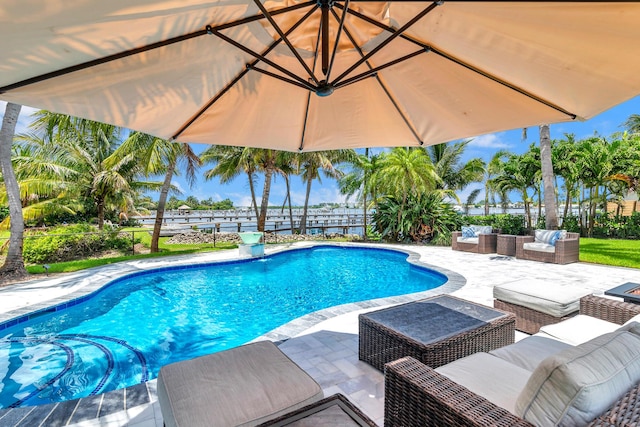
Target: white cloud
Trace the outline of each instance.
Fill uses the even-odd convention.
[[[473,138],[469,144],[469,146],[484,148],[497,149],[510,149],[512,145],[501,139],[503,135],[501,134],[487,134],[479,136]]]

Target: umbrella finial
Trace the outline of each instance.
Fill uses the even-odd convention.
[[[321,97],[325,97],[331,95],[334,91],[334,86],[325,80],[322,81],[320,81],[320,83],[317,88],[316,93],[317,95]]]

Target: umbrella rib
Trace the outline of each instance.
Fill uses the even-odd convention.
[[[304,120],[299,149],[298,147],[299,152],[303,152],[309,114],[310,109],[311,91],[307,95],[307,102],[305,110]],[[316,69],[318,55],[319,43],[316,43],[316,48],[314,54],[313,68]],[[318,42],[321,36],[322,26],[319,26],[317,36]]]
[[[375,75],[379,71],[410,59],[421,54],[427,53],[430,50],[426,49],[422,49],[396,59],[374,68],[370,68],[370,70],[362,73],[356,76],[344,80],[336,85],[335,88],[337,89],[341,87],[349,85],[368,77]]]
[[[243,70],[230,82],[199,111],[170,138],[174,140],[181,134],[203,114],[208,109],[214,104],[243,77],[247,74],[251,67],[254,67],[261,60],[256,59]],[[287,31],[287,35],[294,31],[297,27],[307,20],[317,8],[317,7],[312,8],[294,25]],[[265,56],[275,48],[283,39],[277,39],[264,51],[262,55]]]
[[[334,86],[350,73],[367,60],[369,59],[396,38],[400,36],[413,25],[442,3],[440,2],[434,2],[427,7],[402,26],[401,28],[394,32],[386,39],[358,61],[350,67],[332,82]]]
[[[530,93],[523,89],[489,74],[477,68],[443,52],[429,45],[404,34],[399,37],[434,53],[465,68],[512,90],[568,116],[573,120],[578,116],[561,107]],[[349,8],[348,13],[384,30],[393,33],[399,31],[358,12]],[[342,9],[340,4],[335,5]]]
[[[125,51],[104,57],[71,66],[58,70],[23,80],[0,88],[0,93],[2,93],[47,80],[117,60],[141,53],[142,53],[208,34],[206,30],[199,30],[194,32]],[[229,28],[240,25],[263,19],[261,14],[214,27],[216,30]],[[315,4],[314,0],[274,11],[272,15],[284,13]]]
[[[229,43],[239,49],[249,54],[259,60],[269,65],[287,75],[293,79],[298,81],[302,84],[306,86],[310,90],[316,90],[309,83],[297,75],[272,61],[266,58],[265,56],[258,53],[239,43],[218,31],[215,31],[212,27],[208,27],[210,34],[214,35]]]
[[[298,60],[305,70],[316,84],[319,84],[319,80],[317,79],[312,71],[304,61],[296,49],[291,43],[284,33],[277,24],[270,13],[264,6],[260,0],[254,0],[254,2],[262,12],[264,16],[270,23],[275,30],[287,45],[291,51]]]
[[[343,30],[347,12],[349,9],[349,4],[350,0],[345,0],[345,3],[343,7],[343,13],[340,19],[339,24],[338,31],[336,37],[334,46],[330,62],[328,69],[326,73],[326,81],[330,81],[330,75],[333,68],[334,61],[337,51],[341,34]],[[332,8],[333,13],[335,13]]]
[[[535,95],[513,84],[503,80],[479,69],[459,59],[442,52],[432,46],[431,51],[441,57],[457,64],[471,71],[495,82],[501,85],[519,93],[535,101],[555,110],[568,116],[573,120],[577,119],[577,115],[553,103]]]
[[[287,83],[297,86],[306,90],[310,93],[317,90],[313,87],[308,85],[304,85],[296,81],[288,79],[280,75],[273,73],[250,64],[247,64],[247,69],[255,71],[274,78]]]
[[[389,90],[381,79],[377,74],[373,74],[379,84],[398,113],[400,115],[407,126],[416,139],[419,145],[423,145],[423,141],[418,134],[415,128],[409,119],[400,108],[396,101],[392,96]],[[365,56],[363,51],[357,44],[354,38],[345,26],[344,31],[354,47],[363,58]],[[371,69],[373,68],[367,59],[365,62],[367,66]],[[333,11],[332,11],[335,18],[337,19],[337,14]]]

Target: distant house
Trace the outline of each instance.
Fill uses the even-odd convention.
[[[181,215],[187,215],[190,213],[191,207],[187,205],[180,205],[182,206],[178,207],[178,214]]]

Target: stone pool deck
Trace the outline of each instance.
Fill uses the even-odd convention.
[[[621,268],[582,263],[563,265],[545,264],[492,254],[484,255],[453,251],[447,247],[434,247],[399,245],[374,245],[380,247],[404,250],[413,253],[413,258],[448,275],[450,279],[446,284],[432,291],[335,307],[300,318],[260,338],[280,342],[280,348],[320,383],[326,395],[341,392],[381,426],[383,418],[384,381],[381,372],[358,360],[358,314],[381,307],[427,297],[434,294],[446,293],[491,306],[493,286],[524,278],[532,278],[582,287],[588,292],[597,293],[629,281],[640,282],[640,269]],[[162,419],[155,392],[155,379],[145,384],[70,402],[0,411],[0,426],[99,426],[162,427]],[[153,268],[235,259],[238,254],[237,249],[215,253],[132,261],[15,285],[0,289],[0,322],[25,315],[30,312],[78,298],[125,274]],[[290,248],[300,248],[312,245],[309,241],[288,245],[268,245],[267,255]]]

